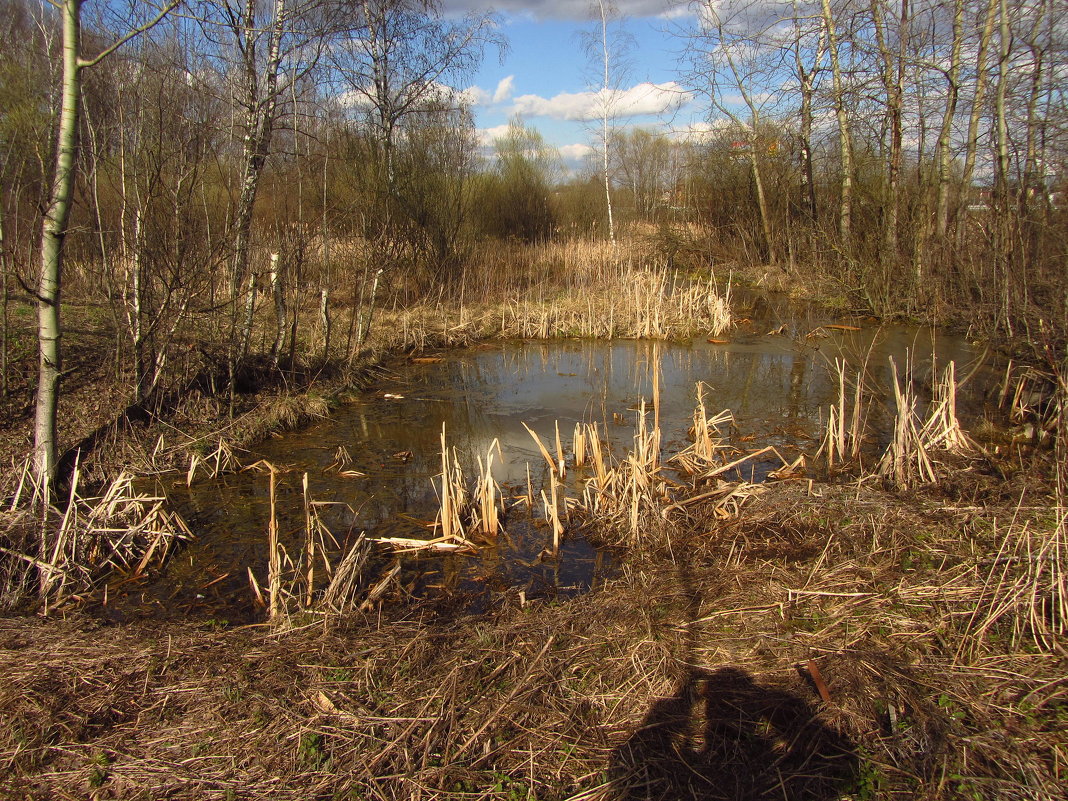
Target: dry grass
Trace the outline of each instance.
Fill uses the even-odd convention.
[[[813,494],[795,482],[775,484],[740,517],[721,521],[711,503],[688,504],[671,518],[672,554],[633,554],[616,580],[566,603],[521,602],[514,593],[501,595],[491,615],[460,616],[434,604],[332,619],[276,637],[251,629],[218,631],[187,625],[100,627],[88,619],[0,621],[0,702],[7,724],[0,733],[1,785],[10,796],[34,798],[308,798],[427,799],[932,798],[1060,798],[1068,753],[1066,658],[1002,574],[1020,574],[1023,539],[1053,526],[1024,501],[1012,521],[992,527],[982,509],[929,496],[911,498],[823,485]]]

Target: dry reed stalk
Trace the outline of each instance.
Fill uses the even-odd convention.
[[[607,524],[607,528],[615,527],[623,529],[628,544],[637,545],[641,543],[643,532],[650,528],[646,524],[655,514],[664,498],[668,497],[667,486],[662,475],[659,460],[660,430],[649,426],[644,398],[639,407],[631,450],[617,467],[610,468],[603,457],[596,434],[590,441],[598,443],[593,450],[597,476],[586,483],[581,506],[586,515],[596,515]]]
[[[956,453],[963,453],[974,449],[974,445],[961,428],[956,412],[956,395],[957,385],[954,362],[950,361],[939,380],[935,384],[931,406],[926,420],[920,433],[920,437],[926,448],[937,448]]]
[[[789,470],[795,463],[789,463],[774,446],[766,446],[755,451],[747,453],[732,461],[707,471],[701,475],[701,480],[708,480],[719,476],[737,467],[746,462],[769,453],[773,454],[779,459],[782,464],[783,468]]]
[[[395,580],[401,569],[401,564],[399,560],[396,560],[385,573],[370,589],[360,607],[363,612],[374,608],[375,603],[383,596],[388,588]]]
[[[71,598],[81,597],[102,584],[105,588],[108,575],[117,571],[139,577],[153,564],[162,565],[176,543],[193,539],[192,533],[179,515],[166,509],[165,498],[140,491],[136,488],[132,474],[123,472],[107,485],[101,496],[87,497],[80,495],[83,474],[80,463],[76,462],[66,503],[62,512],[50,506],[42,508],[40,518],[32,525],[33,535],[7,540],[12,547],[2,549],[15,563],[5,569],[5,594],[9,603],[16,602],[34,587],[46,612]],[[14,509],[9,515],[23,527],[30,519]]]
[[[659,443],[660,437],[660,411],[661,399],[660,394],[661,375],[660,352],[659,343],[654,343],[653,348],[653,407],[654,421],[653,428],[657,433],[657,443]],[[659,447],[657,446],[652,454],[652,466],[658,469],[659,461]]]
[[[534,441],[546,462],[551,473],[555,473],[559,468],[558,464],[554,460],[547,448],[537,433],[530,428],[524,421],[522,425],[528,432]]]
[[[308,475],[305,471],[302,476],[302,487],[305,523],[305,547],[304,551],[306,584],[304,602],[306,608],[311,608],[314,585],[315,549],[315,538],[313,533],[311,500],[309,494],[309,484]]]
[[[503,459],[501,452],[499,441],[494,439],[487,451],[484,465],[480,455],[478,459],[479,475],[476,486],[477,511],[478,525],[486,536],[496,536],[501,529],[500,515],[503,511],[503,501],[499,486],[492,476],[493,451],[496,449],[498,456]]]
[[[254,598],[259,606],[265,608],[267,605],[264,599],[261,587],[252,570],[251,567],[247,567],[247,573],[249,580],[249,586],[253,593]]]
[[[893,437],[879,464],[878,473],[895,486],[902,489],[912,486],[917,482],[931,483],[936,480],[935,470],[920,434],[920,427],[916,411],[917,402],[912,385],[911,356],[907,364],[904,385],[899,378],[896,362],[890,357],[895,405]]]
[[[837,402],[829,407],[827,426],[816,458],[825,453],[828,470],[833,469],[836,463],[841,464],[860,460],[864,429],[864,418],[862,396],[862,375],[857,373],[852,400],[852,407],[850,408],[846,381],[847,364],[845,360],[836,358],[834,362],[835,373],[837,378],[838,396]]]
[[[347,469],[352,463],[352,458],[347,448],[343,445],[339,445],[335,453],[333,461],[323,471],[333,471],[340,472]]]
[[[269,489],[270,513],[268,535],[269,558],[268,581],[269,605],[269,618],[271,622],[277,622],[281,612],[281,562],[276,500],[277,470],[271,463],[264,461],[269,473]]]
[[[337,565],[329,582],[322,593],[320,608],[342,613],[356,609],[362,589],[362,569],[372,549],[363,532],[361,532]]]
[[[704,399],[705,382],[696,382],[697,403],[693,415],[693,424],[690,430],[692,444],[673,456],[671,460],[681,466],[683,470],[692,475],[708,468],[716,462],[719,454],[723,447],[721,427],[735,422],[730,410],[724,410],[712,417],[708,417]]]
[[[438,494],[439,504],[436,526],[444,539],[468,543],[464,535],[463,516],[468,506],[466,483],[455,450],[447,447],[445,425],[443,422],[440,438],[442,471],[441,475],[441,488]]]
[[[564,453],[560,437],[559,422],[558,420],[554,421],[555,435],[555,440],[557,459],[557,465],[560,479],[563,479],[565,474],[565,464]]]
[[[553,538],[552,552],[555,556],[558,552],[564,529],[561,521],[557,488],[558,484],[555,474],[550,474],[550,488],[551,498],[547,498],[544,489],[540,491],[545,512],[545,520],[551,525]]]
[[[609,477],[609,470],[597,425],[593,423],[588,425],[586,430],[587,434],[586,439],[589,445],[591,459],[594,469],[597,489],[603,489],[607,488]]]
[[[955,363],[950,362],[935,385],[933,396],[926,418],[921,424],[916,413],[917,402],[913,391],[911,360],[907,366],[904,381],[899,380],[896,364],[891,356],[896,413],[893,438],[879,465],[878,473],[899,488],[906,488],[917,482],[932,483],[938,479],[931,453],[936,450],[959,453],[971,451],[975,447],[962,429],[956,414],[956,387]]]
[[[572,443],[572,448],[574,456],[574,463],[576,467],[581,467],[586,464],[587,456],[587,434],[583,423],[579,422],[575,426]]]
[[[222,474],[241,471],[241,465],[232,447],[220,437],[214,450],[209,454],[202,456],[195,452],[190,455],[189,465],[186,472],[186,480],[187,486],[191,486],[197,472],[203,470],[209,479],[217,477]]]

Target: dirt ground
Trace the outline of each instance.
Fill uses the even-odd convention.
[[[513,591],[496,596],[491,612],[468,616],[449,598],[406,605],[389,598],[366,614],[294,620],[284,632],[261,627],[222,629],[206,623],[108,625],[79,613],[0,620],[0,796],[39,799],[770,799],[1051,799],[1063,797],[1068,756],[1068,668],[1048,580],[1034,567],[1056,522],[1042,475],[1051,465],[1039,454],[1031,471],[1008,477],[983,460],[957,464],[953,481],[904,496],[864,483],[779,482],[749,500],[739,517],[723,520],[696,503],[666,520],[658,548],[627,553],[618,577],[570,601],[525,601]]]

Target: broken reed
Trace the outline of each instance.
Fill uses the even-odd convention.
[[[463,526],[461,515],[467,504],[467,494],[465,480],[454,449],[447,447],[445,424],[443,423],[440,438],[442,471],[440,475],[441,481],[437,526],[440,536],[446,540],[463,539]]]
[[[925,420],[918,416],[911,357],[907,358],[905,375],[900,379],[895,359],[890,358],[895,408],[893,437],[878,466],[878,474],[894,486],[902,490],[918,483],[934,483],[937,477],[932,453],[937,450],[959,453],[972,449],[972,445],[960,426],[956,413],[956,389],[955,364],[951,361],[935,384],[933,396]]]
[[[858,370],[851,399],[847,392],[847,361],[836,357],[834,363],[835,374],[837,379],[838,395],[836,403],[829,406],[827,426],[817,457],[824,454],[828,470],[833,470],[836,464],[842,465],[846,463],[858,462],[861,456],[864,428],[864,416],[862,394],[862,375]]]
[[[181,516],[166,508],[166,497],[137,489],[133,474],[124,471],[106,486],[101,495],[81,496],[82,468],[76,463],[64,506],[60,508],[47,501],[46,494],[34,485],[33,472],[28,462],[23,468],[17,490],[6,510],[0,516],[0,570],[2,607],[12,608],[36,595],[46,612],[70,599],[83,598],[116,573],[130,578],[143,576],[150,568],[162,566],[178,544],[195,538]]]
[[[488,448],[484,463],[481,456],[477,457],[479,474],[476,484],[475,496],[476,500],[474,512],[475,524],[482,534],[492,537],[496,536],[501,529],[501,518],[505,510],[503,498],[499,486],[492,476],[492,467],[495,449],[499,458],[503,459],[498,439],[494,439]]]
[[[190,459],[186,475],[187,486],[191,486],[197,472],[205,472],[208,479],[215,478],[222,474],[235,472],[241,469],[241,465],[234,452],[233,448],[220,438],[215,449],[210,454],[204,455],[194,452],[190,455]]]
[[[370,554],[370,545],[361,531],[343,555],[335,569],[328,555],[341,547],[320,517],[319,507],[328,503],[316,501],[311,497],[308,474],[303,472],[301,481],[304,517],[303,541],[295,561],[283,543],[278,517],[278,499],[279,477],[284,471],[266,460],[260,460],[244,469],[268,472],[270,513],[268,524],[268,569],[266,598],[251,566],[247,567],[250,589],[258,603],[267,608],[269,621],[275,628],[285,628],[294,613],[344,612],[354,608],[363,597],[362,568]],[[321,564],[326,580],[320,595],[316,597],[316,565]]]
[[[477,456],[478,476],[474,484],[473,492],[469,492],[466,479],[455,449],[448,446],[446,439],[446,429],[443,423],[440,437],[442,471],[439,476],[440,488],[435,485],[439,503],[435,523],[441,541],[459,543],[466,546],[472,546],[466,535],[468,526],[487,536],[496,536],[502,529],[502,519],[505,509],[503,498],[499,485],[493,477],[492,470],[495,450],[498,458],[503,458],[498,440],[494,439],[488,447],[484,461],[481,455]]]
[[[891,417],[893,424],[891,440],[878,462],[875,473],[892,486],[903,489],[919,483],[931,483],[938,480],[934,455],[936,451],[962,453],[975,449],[974,445],[962,429],[956,411],[957,380],[955,363],[951,361],[934,382],[932,396],[925,415],[921,418],[911,355],[908,354],[904,374],[900,374],[894,357],[889,357],[892,399]],[[821,458],[829,471],[851,464],[860,465],[865,434],[867,409],[864,399],[863,372],[858,369],[851,391],[847,380],[848,368],[846,360],[835,358],[834,367],[838,398],[828,409],[827,421],[816,458]]]
[[[689,432],[691,444],[673,457],[672,461],[678,464],[686,472],[692,475],[708,470],[718,463],[720,453],[724,446],[720,427],[734,423],[733,414],[728,410],[723,410],[709,418],[704,400],[704,393],[706,385],[702,382],[696,382],[696,405],[692,418],[693,422]]]

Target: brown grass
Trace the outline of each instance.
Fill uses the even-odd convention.
[[[929,496],[906,500],[873,490],[858,498],[853,488],[775,484],[740,517],[722,521],[708,504],[689,504],[671,525],[672,552],[628,558],[621,575],[590,594],[556,605],[503,594],[490,616],[454,614],[446,606],[392,607],[325,621],[278,636],[251,629],[219,631],[194,625],[100,627],[89,619],[0,621],[0,704],[7,724],[0,732],[1,788],[14,797],[486,799],[787,798],[1060,798],[1068,744],[1065,723],[1067,658],[1000,575],[1020,575],[1017,546],[1000,543],[1050,530],[1025,497],[1014,521],[993,526],[976,506]],[[808,661],[813,660],[829,700],[822,700]]]

